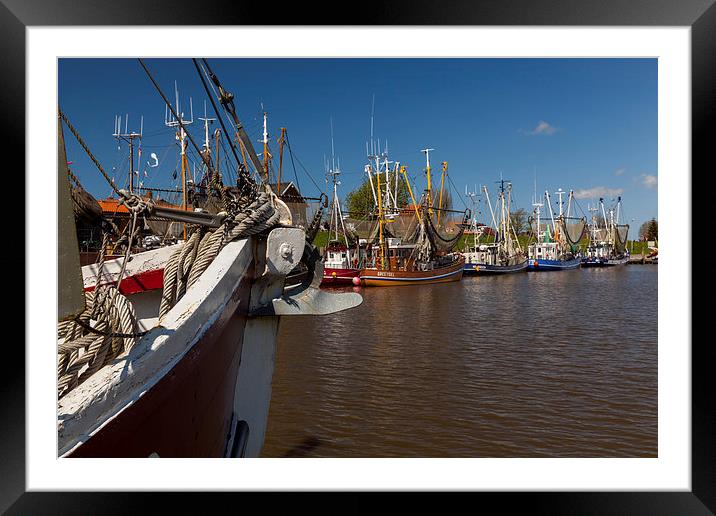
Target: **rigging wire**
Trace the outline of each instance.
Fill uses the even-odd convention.
[[[223,118],[219,112],[214,101],[214,99],[210,93],[204,77],[204,74],[208,75],[206,71],[203,66],[200,66],[196,59],[192,57],[192,61],[196,69],[201,81],[204,88],[210,100],[212,106],[220,123],[225,135],[229,134],[224,123]],[[229,143],[233,155],[236,160],[237,164],[241,163],[235,149],[233,142],[229,139]],[[226,111],[226,107],[224,105],[224,111]],[[202,70],[205,72],[202,75]]]
[[[289,154],[290,152],[292,163],[295,156],[295,159],[303,169],[310,180],[316,188],[320,193],[325,193],[321,188],[315,181],[311,175],[303,164],[298,157],[293,153],[288,136],[286,134],[286,142],[289,149]],[[297,183],[298,185],[298,180],[296,176]],[[295,173],[295,166],[294,171]]]
[[[177,114],[173,107],[166,97],[146,66],[142,58],[137,58],[142,67],[169,109],[171,113],[176,119],[178,124],[187,136],[190,142],[202,158],[202,160],[212,172],[212,176],[214,171],[209,162],[208,158],[202,154],[198,146],[191,135],[186,129],[181,119]]]

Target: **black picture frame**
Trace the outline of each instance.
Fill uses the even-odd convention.
[[[709,150],[713,145],[708,129],[714,126],[716,105],[716,0],[570,0],[468,1],[437,2],[403,0],[362,8],[357,5],[342,14],[328,3],[294,3],[275,8],[264,3],[215,1],[208,8],[180,0],[106,2],[101,0],[0,0],[0,34],[3,74],[0,97],[6,120],[14,125],[4,138],[8,148],[24,162],[25,125],[25,30],[27,26],[96,25],[280,25],[299,22],[316,25],[316,12],[336,13],[333,20],[322,20],[325,24],[448,25],[521,25],[690,26],[692,33],[692,170],[714,168]],[[710,370],[715,362],[708,339],[691,343],[692,369],[692,490],[688,492],[491,493],[470,494],[469,503],[478,509],[484,501],[500,505],[500,512],[520,507],[532,513],[569,514],[713,514],[716,510],[716,404],[709,388]],[[12,514],[53,514],[62,513],[101,514],[148,512],[154,498],[158,498],[164,512],[187,512],[192,506],[186,495],[174,493],[53,493],[25,492],[25,349],[5,340],[5,367],[0,388],[2,423],[0,446],[0,509]],[[363,512],[384,504],[381,495],[352,493],[341,501],[334,512]],[[217,500],[227,509],[253,503],[247,493],[226,493]],[[408,500],[424,509],[430,505],[420,493]],[[24,246],[18,246],[12,262],[24,262]],[[303,497],[303,505],[312,506],[319,499]]]

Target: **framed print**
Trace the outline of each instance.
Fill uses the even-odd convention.
[[[430,5],[400,2],[357,13],[350,23],[315,25],[294,7],[278,10],[268,24],[257,6],[215,5],[211,14],[192,5],[3,2],[0,10],[6,77],[3,93],[10,149],[25,149],[25,353],[14,346],[3,390],[2,509],[14,514],[140,509],[153,495],[117,491],[352,491],[344,505],[351,511],[375,505],[373,491],[459,491],[546,513],[709,514],[716,510],[713,400],[706,393],[711,354],[703,341],[692,340],[693,169],[706,167],[713,102],[716,8],[710,0],[674,4],[561,2],[497,4],[458,2],[436,12]],[[55,356],[45,351],[54,331],[59,348]],[[186,501],[164,494],[162,500],[179,509]]]

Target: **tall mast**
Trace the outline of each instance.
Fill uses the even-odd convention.
[[[557,216],[561,217],[563,214],[563,202],[562,197],[566,192],[564,191],[560,188],[559,187],[557,192],[554,194],[558,196],[559,215]]]
[[[599,201],[601,208],[604,220],[605,225],[605,229],[607,232],[607,237],[611,242],[610,233],[610,229],[608,226],[608,219],[607,219],[605,210],[604,205],[603,198],[600,198]]]
[[[283,152],[286,140],[286,128],[282,126],[281,130],[281,134],[278,140],[279,146],[279,165],[277,181],[278,195],[280,195],[281,189],[281,180],[283,157]]]
[[[208,161],[210,158],[211,151],[210,149],[209,126],[216,119],[208,117],[207,112],[206,106],[206,102],[204,102],[205,115],[203,118],[199,117],[198,119],[204,122],[205,139],[203,147],[204,149],[204,153]],[[206,166],[207,170],[207,179],[209,179],[208,175],[210,170]],[[218,153],[217,158],[218,160]]]
[[[383,229],[384,223],[381,196],[381,187],[380,174],[377,174],[377,193],[378,209],[379,231],[380,259],[381,257],[381,269],[385,269],[385,255],[384,240]]]
[[[551,199],[548,191],[545,191],[545,198],[547,202],[547,205],[549,209],[550,217],[552,222],[553,234],[556,233],[556,226],[554,217],[554,213],[551,204]]]
[[[208,118],[206,107],[206,102],[204,102],[205,115],[203,118],[199,117],[198,119],[204,122],[205,136],[205,142],[203,147],[206,153],[210,152],[209,129],[209,124],[216,120],[215,118]]]
[[[477,202],[474,198],[478,195],[476,191],[468,192],[468,188],[466,184],[465,191],[465,195],[470,199],[473,210],[473,214],[471,220],[471,229],[473,233],[473,245],[475,251],[477,248],[477,219],[478,207]]]
[[[538,243],[541,235],[540,233],[541,221],[540,217],[541,215],[541,209],[544,203],[542,202],[538,202],[537,193],[537,188],[536,171],[535,173],[534,196],[532,205],[535,209],[535,213],[537,218],[536,235]],[[538,200],[542,201],[542,198]]]
[[[497,223],[493,209],[490,200],[488,191],[487,186],[483,186],[483,189],[488,206],[490,212],[493,225],[495,229],[495,231],[499,231],[498,226],[497,228]]]
[[[220,170],[219,172],[220,160],[219,152],[220,146],[220,141],[221,129],[217,128],[214,133],[215,140],[216,144],[215,159],[215,164],[214,168],[218,178],[220,178]]]
[[[372,176],[371,165],[369,164],[364,166],[364,170],[368,176],[369,181],[372,193],[374,199],[374,203],[377,207],[378,202]]]
[[[505,240],[505,238],[509,238],[509,235],[507,229],[505,210],[505,183],[508,183],[508,188],[512,186],[509,179],[505,180],[502,176],[502,172],[500,172],[500,180],[495,182],[500,185],[500,193],[498,197],[501,203],[500,220],[500,236],[501,240]],[[508,217],[509,215],[509,207],[508,209]]]
[[[571,214],[571,210],[574,197],[574,191],[570,190],[568,198],[567,212],[566,213],[567,218],[569,218]]]
[[[129,167],[128,178],[129,192],[133,194],[134,184],[134,175],[139,172],[135,170],[134,155],[134,140],[139,139],[141,145],[141,141],[143,129],[143,115],[140,120],[140,129],[139,133],[128,130],[128,113],[125,116],[125,127],[123,132],[121,126],[122,121],[120,116],[115,116],[115,127],[113,135],[118,141],[127,141],[129,148]],[[141,153],[139,158],[141,162]]]
[[[400,166],[400,171],[403,175],[413,206],[418,221],[422,224],[422,218],[413,193],[407,174],[407,170],[405,166]]]
[[[193,106],[191,96],[190,99],[190,119],[184,119],[184,114],[180,109],[179,94],[176,80],[175,83],[175,111],[181,120],[177,120],[172,114],[168,113],[168,109],[165,105],[165,126],[173,128],[178,128],[177,137],[180,143],[181,167],[182,195],[182,206],[184,211],[187,211],[187,182],[186,175],[188,164],[186,153],[186,134],[184,127],[193,123]],[[186,241],[186,225],[184,222],[183,227],[183,236]]]
[[[441,186],[439,198],[439,204],[438,209],[442,211],[442,204],[443,194],[444,188],[445,178],[447,174],[448,167],[448,163],[444,161],[441,165],[442,165]],[[437,219],[438,225],[440,222],[441,211],[438,211],[438,215]]]
[[[264,178],[265,182],[269,182],[269,161],[268,140],[267,117],[267,113],[265,110],[263,113],[263,140],[262,138],[263,146],[263,164]]]
[[[588,204],[588,211],[592,214],[591,218],[592,222],[591,227],[591,239],[594,243],[596,241],[598,234],[598,219],[596,213],[598,212],[598,208],[596,206],[592,207]]]
[[[421,150],[421,152],[425,153],[426,157],[426,167],[425,171],[427,179],[427,189],[428,207],[428,211],[431,216],[432,214],[432,205],[431,182],[431,169],[430,164],[429,153],[435,149],[430,148]]]

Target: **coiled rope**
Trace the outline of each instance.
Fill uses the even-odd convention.
[[[62,322],[58,326],[58,397],[61,398],[88,378],[98,370],[120,355],[128,352],[145,332],[139,332],[135,312],[131,303],[119,290],[134,239],[139,235],[138,218],[151,210],[152,206],[151,202],[121,190],[122,202],[127,208],[130,214],[130,221],[119,241],[126,245],[126,250],[116,285],[99,285],[104,271],[105,254],[109,241],[110,224],[103,224],[103,240],[97,262],[97,279],[94,291],[85,293],[85,310],[76,319]],[[74,178],[77,186],[81,188],[78,180]]]

